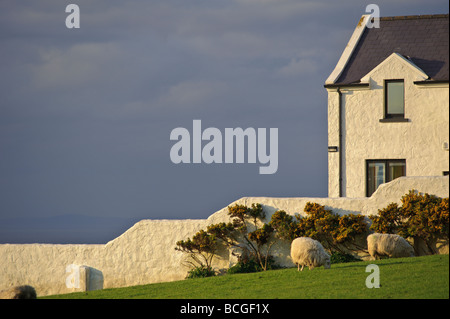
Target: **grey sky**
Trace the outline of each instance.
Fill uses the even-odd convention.
[[[73,0],[81,9],[81,29],[66,29],[66,3],[59,1],[2,1],[0,5],[0,221],[0,242],[20,242],[21,233],[35,234],[26,240],[39,241],[83,242],[74,233],[69,241],[53,222],[60,215],[93,215],[91,240],[103,241],[115,237],[105,226],[107,220],[124,218],[138,220],[142,218],[203,218],[243,196],[327,196],[327,96],[322,84],[333,69],[367,4],[360,1],[223,0],[95,1]],[[168,139],[171,130],[180,126],[192,130],[192,119],[201,119],[203,127],[279,128],[278,172],[273,175],[258,175],[259,164],[195,164],[175,165],[170,161],[169,152],[173,142]],[[448,13],[448,1],[377,1],[382,16]],[[19,226],[25,219],[44,222]]]

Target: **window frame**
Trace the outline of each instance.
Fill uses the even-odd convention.
[[[409,120],[405,118],[405,109],[406,105],[405,100],[406,100],[405,93],[405,83],[404,79],[385,79],[384,82],[384,115],[383,119],[380,119],[380,122],[409,122]],[[390,83],[403,83],[403,113],[399,114],[392,114],[388,112],[388,106],[389,108],[388,101],[388,84]]]
[[[391,182],[394,179],[390,179],[389,172],[389,164],[394,163],[403,163],[404,165],[405,175],[403,176],[407,176],[406,173],[407,172],[406,159],[368,159],[367,158],[365,167],[366,183],[366,197],[370,197],[373,193],[369,195],[369,164],[374,163],[381,163],[385,164],[385,170],[384,175],[385,183]]]

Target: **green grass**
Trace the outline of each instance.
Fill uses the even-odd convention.
[[[257,273],[228,275],[213,277],[137,286],[51,296],[44,298],[77,299],[126,299],[139,298],[152,299],[156,298],[171,299],[267,299],[334,298],[353,299],[360,298],[369,299],[373,298],[416,299],[449,299],[449,255],[435,255],[410,258],[386,259],[375,261],[366,261],[337,264],[332,264],[331,269],[327,270],[322,267],[309,271],[306,267],[303,272],[297,272],[296,268],[283,269]],[[367,264],[375,264],[379,266],[381,287],[369,289],[364,285],[369,274],[365,272]]]

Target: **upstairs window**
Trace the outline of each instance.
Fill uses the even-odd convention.
[[[385,80],[385,118],[404,118],[404,110],[405,106],[404,99],[405,101],[404,94],[404,80]]]

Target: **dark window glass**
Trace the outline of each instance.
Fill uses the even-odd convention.
[[[404,80],[386,80],[385,83],[385,117],[389,118],[390,117],[404,117]]]

